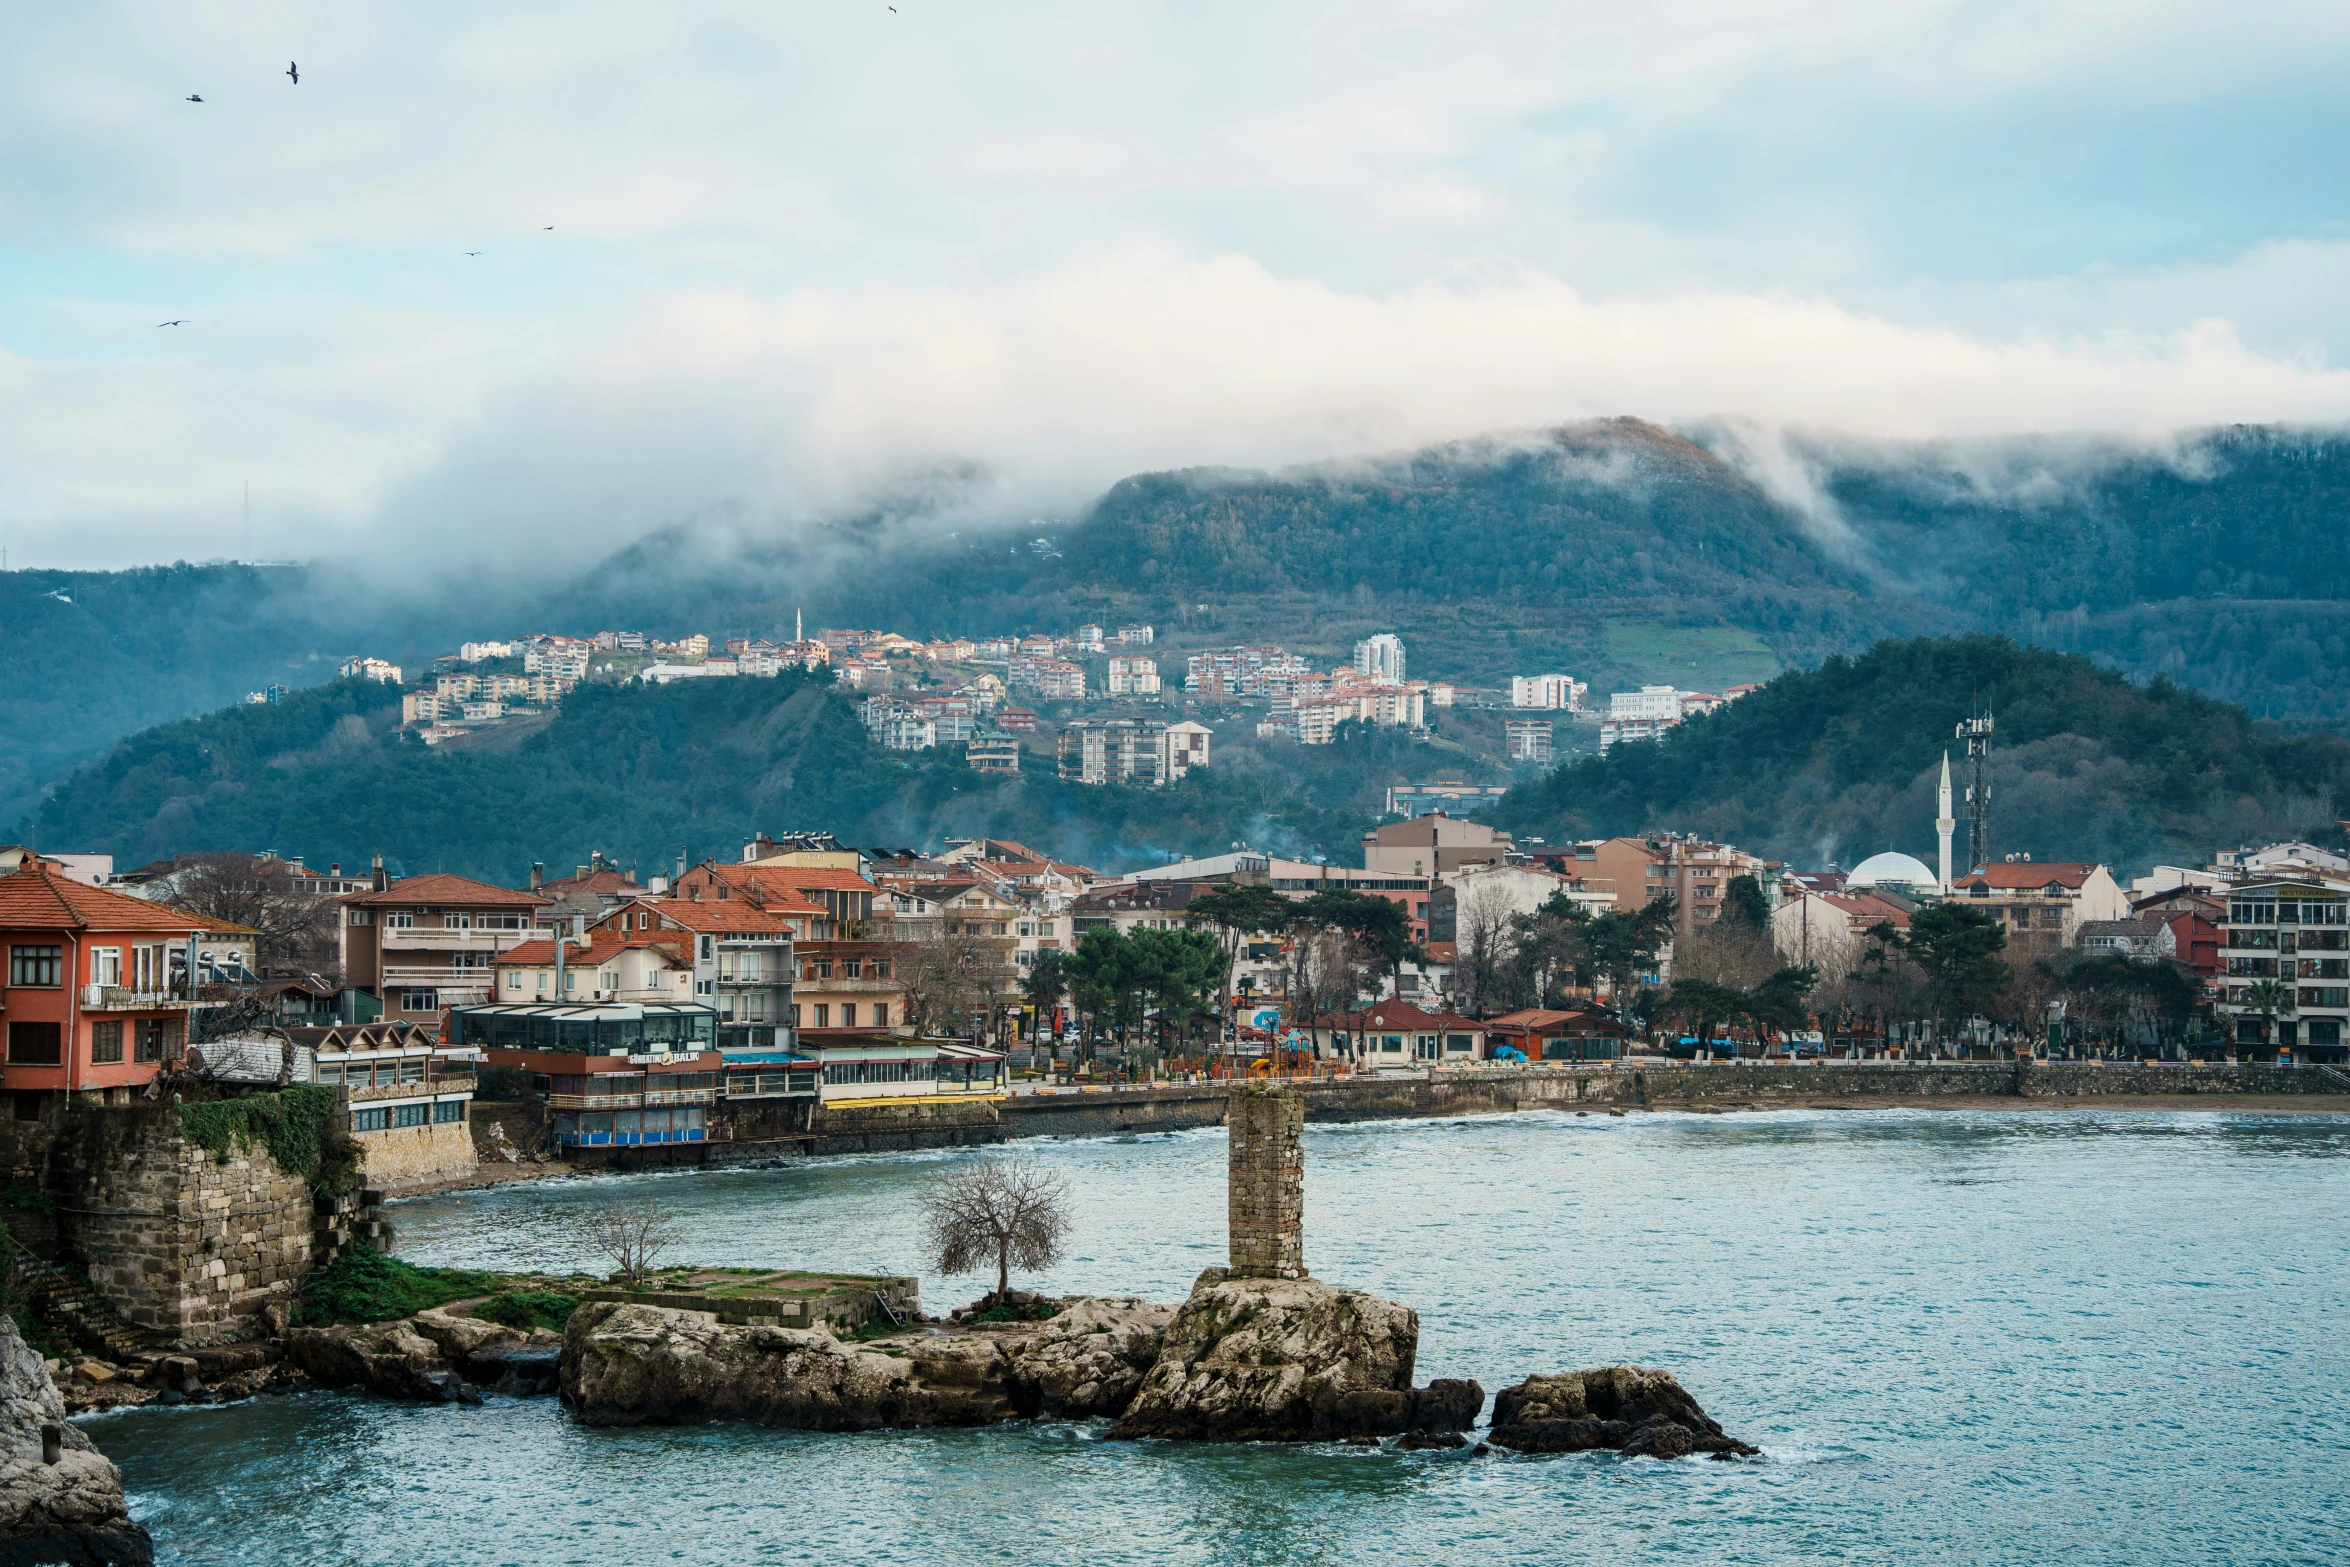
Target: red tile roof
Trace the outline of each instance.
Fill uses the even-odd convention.
[[[0,929],[84,929],[99,932],[158,932],[185,935],[199,930],[220,929],[220,923],[154,902],[67,879],[32,861],[0,879]]]
[[[434,905],[460,907],[540,907],[552,901],[541,896],[445,873],[430,873],[393,882],[387,889],[343,895],[342,902],[362,906]]]
[[[797,899],[798,907],[772,902],[765,908],[745,900],[695,900],[650,896],[629,901],[610,918],[648,909],[663,919],[696,933],[753,932],[788,932],[792,928],[786,914],[822,915],[822,908]]]
[[[1968,887],[1979,883],[1993,890],[2038,890],[2053,883],[2077,890],[2098,867],[2092,863],[2056,862],[2001,862],[1980,868],[1954,880],[1954,888]]]
[[[565,957],[566,966],[595,966],[625,950],[638,948],[656,950],[682,964],[687,961],[678,950],[680,939],[677,933],[647,932],[624,933],[598,930],[590,933],[592,943],[584,948],[572,944]],[[549,967],[555,962],[555,943],[552,939],[523,943],[498,956],[495,960],[496,967]]]

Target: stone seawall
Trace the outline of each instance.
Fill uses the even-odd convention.
[[[1349,1122],[1507,1113],[1546,1108],[1669,1108],[1735,1104],[1803,1106],[1840,1101],[1982,1098],[2029,1102],[2208,1095],[2216,1103],[2249,1096],[2350,1098],[2350,1088],[2315,1070],[2249,1065],[2169,1066],[1975,1063],[1769,1065],[1632,1063],[1461,1070],[1297,1082],[1309,1122]],[[782,1157],[917,1149],[1039,1137],[1117,1136],[1222,1125],[1231,1084],[1213,1083],[1023,1094],[1001,1101],[920,1101],[819,1110],[808,1130],[761,1137],[758,1121],[746,1119],[732,1139],[674,1151],[651,1150],[641,1163],[742,1164]]]

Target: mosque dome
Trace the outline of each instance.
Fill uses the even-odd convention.
[[[1937,874],[1917,858],[1896,852],[1885,852],[1868,857],[1845,877],[1848,886],[1872,886],[1876,885],[1934,887],[1939,885]]]

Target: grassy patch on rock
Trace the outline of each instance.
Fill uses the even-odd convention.
[[[372,1323],[400,1318],[459,1299],[487,1295],[499,1290],[504,1282],[500,1275],[469,1269],[422,1267],[360,1247],[351,1247],[327,1268],[314,1272],[304,1281],[297,1321],[306,1326],[327,1326],[339,1323]]]
[[[472,1316],[521,1330],[544,1329],[561,1332],[580,1303],[576,1296],[559,1292],[508,1289],[480,1302],[472,1308]]]

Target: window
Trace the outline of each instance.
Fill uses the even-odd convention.
[[[57,945],[15,945],[10,948],[10,984],[14,986],[32,986],[55,987],[61,984],[61,947]]]
[[[433,1121],[437,1124],[448,1124],[464,1122],[466,1101],[460,1100],[441,1100],[433,1105]]]
[[[101,1021],[93,1025],[91,1060],[94,1065],[121,1064],[124,1059],[123,1024],[119,1021]]]
[[[821,1028],[829,1026],[829,1006],[825,1004],[816,1004],[813,1009],[814,1013],[814,1027]]]
[[[715,951],[714,938],[709,935],[704,935],[699,938],[699,948],[701,960],[707,962],[713,959]]]
[[[148,1019],[138,1021],[134,1054],[135,1062],[141,1064],[155,1063],[178,1056],[179,1026],[176,1021]]]
[[[473,923],[472,915],[463,913],[449,913],[442,916],[442,928],[449,930],[471,930]]]
[[[886,1003],[875,1003],[873,1007],[873,1026],[877,1028],[883,1028],[888,1026],[888,1008]]]
[[[373,920],[372,911],[365,908],[352,908],[349,912],[349,924],[354,927],[364,927],[372,924]]]
[[[166,949],[159,945],[143,945],[132,948],[133,970],[132,988],[144,994],[165,989],[165,976],[167,972]]]
[[[518,991],[521,987],[521,975],[517,972],[509,972],[506,977],[506,984],[505,988],[511,991]]]
[[[352,1128],[354,1132],[380,1131],[388,1129],[390,1111],[385,1107],[357,1108],[352,1113]]]
[[[8,1024],[8,1061],[12,1064],[41,1065],[62,1065],[62,1026],[56,1022],[32,1021],[15,1021]]]
[[[842,1005],[842,1012],[841,1027],[855,1027],[856,1004],[851,1003]]]
[[[399,1128],[422,1126],[428,1123],[431,1107],[429,1103],[410,1103],[393,1107],[392,1126]]]
[[[440,1007],[436,989],[406,989],[401,994],[401,1008],[402,1012],[419,1013],[437,1012]]]
[[[860,978],[863,974],[864,965],[862,959],[852,958],[844,960],[842,967],[843,976],[849,978]]]
[[[120,986],[122,979],[122,948],[92,948],[90,955],[90,982],[102,986]]]
[[[410,913],[391,913],[386,916],[384,923],[388,928],[399,929],[412,929],[414,924],[414,915]]]

